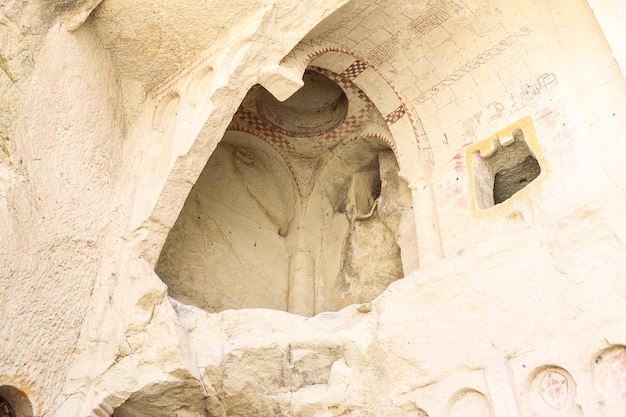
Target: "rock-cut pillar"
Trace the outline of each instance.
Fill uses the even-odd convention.
[[[315,261],[313,257],[310,253],[303,251],[299,251],[290,257],[289,269],[288,312],[305,316],[310,317],[315,314]]]
[[[428,181],[421,179],[409,184],[411,191],[414,210],[416,233],[419,256],[420,268],[442,258],[443,256],[434,197],[431,185]]]

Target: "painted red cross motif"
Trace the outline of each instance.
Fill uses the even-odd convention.
[[[542,399],[551,407],[558,410],[562,409],[566,405],[568,397],[568,380],[564,375],[556,371],[550,371],[545,374],[540,383],[539,390]]]
[[[604,376],[602,383],[608,394],[617,400],[622,400],[626,399],[626,350],[622,350],[621,352],[613,356],[607,361]]]

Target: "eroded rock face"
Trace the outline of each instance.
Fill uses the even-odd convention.
[[[0,5],[0,311],[0,410],[5,413],[62,417],[362,416],[621,416],[625,407],[626,332],[625,179],[623,172],[626,84],[612,56],[622,61],[623,26],[608,24],[606,15],[596,20],[585,1],[505,0],[496,5],[475,1],[276,1],[214,2],[104,0],[67,2],[8,1]],[[625,12],[623,4],[590,0],[595,11]],[[296,91],[312,77],[318,87]],[[525,134],[524,145],[515,138],[519,128]]]
[[[214,312],[230,308],[262,307],[286,310],[288,264],[289,258],[284,235],[286,229],[293,218],[296,205],[292,182],[283,165],[275,163],[262,151],[247,147],[236,147],[227,143],[219,145],[189,197],[176,225],[171,232],[156,269],[162,278],[168,285],[172,296],[181,301]]]
[[[384,131],[382,117],[358,88],[344,80],[346,92],[322,73],[310,70],[304,78],[304,88],[283,104],[268,96],[269,92],[261,88],[251,90],[193,189],[162,251],[156,270],[167,284],[173,297],[212,312],[233,308],[259,307],[286,310],[306,315],[327,311],[335,311],[349,304],[370,302],[390,284],[404,275],[401,252],[409,259],[416,246],[407,243],[396,230],[400,220],[411,222],[407,200],[408,188],[398,177],[398,166],[393,152],[386,143],[368,136],[368,123]],[[339,76],[325,71],[328,75],[340,80]]]

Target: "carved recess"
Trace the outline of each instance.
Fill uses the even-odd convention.
[[[616,416],[623,412],[626,408],[626,346],[620,345],[616,345],[603,350],[596,356],[593,362],[593,379],[594,385],[602,411],[604,416]]]
[[[530,402],[530,408],[534,416],[541,417],[565,416],[570,417],[582,417],[583,413],[576,401],[576,384],[573,378],[565,369],[554,366],[545,366],[535,371],[530,377],[526,394]]]
[[[188,198],[177,222],[170,233],[156,267],[157,273],[169,287],[170,296],[213,312],[231,308],[261,307],[286,310],[305,315],[341,308],[348,304],[368,302],[379,294],[393,281],[404,275],[402,256],[416,249],[396,231],[411,219],[411,198],[409,188],[397,177],[398,167],[387,123],[362,91],[343,75],[312,66],[305,74],[303,91],[280,103],[260,86],[252,88],[235,115],[222,141],[210,159]]]

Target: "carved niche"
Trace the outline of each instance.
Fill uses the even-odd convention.
[[[252,88],[236,113],[224,137],[212,155],[190,194],[164,246],[155,270],[168,286],[171,297],[212,312],[233,308],[272,308],[309,316],[324,311],[335,311],[349,304],[367,302],[379,295],[391,282],[404,276],[399,226],[412,219],[410,190],[398,176],[398,164],[389,144],[393,141],[384,119],[362,91],[351,82],[328,70],[312,67],[304,73],[304,87],[284,102],[280,102],[259,85]]]

